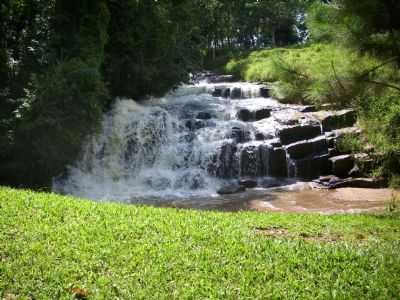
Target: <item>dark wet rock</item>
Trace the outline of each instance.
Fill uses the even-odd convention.
[[[303,113],[310,112],[316,112],[317,110],[315,106],[313,105],[309,105],[305,106],[301,107],[300,106],[299,111]]]
[[[235,154],[237,150],[237,148],[235,144],[231,143],[227,143],[222,146],[220,152],[216,174],[218,177],[227,179],[228,178],[232,178],[238,175],[237,163],[235,158]]]
[[[321,129],[319,125],[315,124],[310,124],[308,125],[301,125],[288,127],[280,129],[277,131],[277,135],[278,135],[283,145],[286,145],[300,141],[310,139],[312,139],[320,135],[321,135]]]
[[[328,153],[330,157],[336,156],[340,155],[340,154],[337,149],[338,148],[334,147],[332,148],[328,148]]]
[[[327,183],[337,181],[341,179],[333,175],[327,175],[325,176],[321,176],[316,180],[314,180],[314,182],[323,183]]]
[[[242,92],[241,88],[237,87],[233,87],[235,88],[232,88],[230,96],[231,99],[241,99],[242,97]]]
[[[259,151],[259,155],[260,163],[258,172],[259,172],[258,176],[265,176],[269,175],[270,169],[270,160],[271,152],[273,151],[273,147],[272,146],[267,144],[262,144],[264,145],[260,145],[258,151]]]
[[[285,147],[288,154],[291,159],[300,159],[319,154],[328,154],[328,145],[325,136],[321,136],[314,139],[302,141],[290,144]]]
[[[271,134],[258,132],[258,133],[255,134],[255,139],[258,141],[270,140],[274,138],[273,134],[272,136]],[[277,147],[280,147],[281,145],[282,144],[277,144]]]
[[[254,188],[258,186],[258,183],[256,179],[248,178],[243,178],[239,180],[239,185],[243,186],[247,188]]]
[[[357,115],[355,111],[351,109],[336,111],[324,111],[313,113],[313,116],[317,118],[321,123],[324,131],[330,131],[342,128],[354,126],[357,120]]]
[[[286,177],[287,175],[287,166],[286,153],[284,149],[282,148],[268,148],[268,165],[269,163],[268,174],[266,174],[266,175],[278,177]]]
[[[292,160],[290,163],[290,176],[298,178],[310,180],[318,177],[321,175],[330,174],[330,168],[331,164],[329,160],[329,156],[327,155],[322,155],[314,157],[297,160]]]
[[[216,192],[221,195],[225,195],[234,194],[242,192],[243,192],[247,189],[244,186],[240,185],[233,184],[231,185],[222,187]]]
[[[260,157],[258,148],[255,146],[248,146],[241,151],[240,157],[241,175],[243,176],[256,177],[259,173],[259,169],[261,165],[260,161]]]
[[[262,133],[256,133],[255,135],[255,139],[258,141],[262,141],[266,139],[265,135]]]
[[[344,188],[350,187],[355,188],[366,188],[375,189],[382,188],[386,187],[386,183],[384,179],[368,178],[346,178],[348,179],[343,179],[327,185],[327,188],[331,189]]]
[[[242,143],[246,142],[250,140],[250,131],[244,127],[233,127],[232,129],[231,136],[235,141],[237,143]]]
[[[212,118],[212,116],[210,112],[199,112],[196,117],[198,119],[204,120],[208,120]]]
[[[215,88],[213,92],[212,91],[212,96],[215,97],[221,97],[222,95],[223,89],[221,88]]]
[[[222,91],[222,92],[221,96],[225,98],[229,98],[230,96],[230,88],[224,88]]]
[[[320,176],[318,179],[313,180],[313,184],[314,183],[312,186],[316,188],[323,189],[329,189],[329,186],[341,181],[342,179],[333,175],[328,175],[324,176]]]
[[[266,87],[261,87],[260,90],[260,96],[265,98],[269,98],[270,96],[270,89]]]
[[[265,108],[257,110],[255,112],[255,120],[257,121],[268,118],[271,116],[271,109]]]
[[[335,148],[336,146],[336,139],[333,137],[329,137],[325,140],[327,140],[328,147],[331,148]]]
[[[212,75],[207,78],[207,81],[210,83],[219,83],[228,82],[232,82],[236,81],[236,79],[234,75]]]
[[[278,148],[282,147],[282,144],[280,140],[278,139],[277,139],[273,141],[269,144],[272,148]]]
[[[342,155],[338,156],[332,157],[328,160],[330,160],[332,164],[332,173],[337,176],[340,177],[347,177],[348,173],[351,171],[354,166],[354,159],[352,155]]]
[[[238,119],[242,121],[247,122],[251,121],[253,116],[251,115],[253,115],[251,111],[247,109],[240,109],[237,114]]]
[[[271,116],[271,109],[267,108],[258,109],[258,110],[251,111],[248,109],[243,108],[238,111],[237,116],[241,121],[248,122],[253,121],[257,121],[268,118]]]

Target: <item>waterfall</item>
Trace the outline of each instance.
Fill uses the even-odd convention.
[[[68,167],[67,173],[55,179],[53,183],[53,191],[100,200],[134,201],[148,197],[163,198],[179,198],[216,195],[218,189],[232,180],[246,177],[257,178],[267,176],[284,177],[288,175],[287,150],[281,143],[276,130],[282,126],[282,119],[275,117],[282,114],[285,118],[295,107],[282,104],[265,95],[265,86],[248,83],[211,83],[202,82],[192,85],[182,85],[162,98],[153,98],[141,103],[128,99],[117,99],[113,107],[103,118],[101,132],[89,138],[85,144],[80,159],[74,164]]]

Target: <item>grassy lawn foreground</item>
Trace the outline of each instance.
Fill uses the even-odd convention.
[[[100,299],[289,299],[400,299],[400,219],[398,214],[374,215],[337,215],[331,216],[248,212],[230,213],[195,211],[96,203],[50,194],[0,188],[0,298],[11,299],[72,299],[77,298]]]

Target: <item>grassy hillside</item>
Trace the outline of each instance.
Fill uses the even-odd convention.
[[[400,292],[400,258],[397,253],[400,246],[400,219],[398,214],[376,215],[339,215],[333,216],[259,213],[253,212],[227,213],[130,206],[118,204],[103,204],[50,194],[0,188],[0,298],[13,299],[69,299],[78,298],[99,299],[280,299],[311,299],[349,298],[360,299],[393,299],[398,297]]]

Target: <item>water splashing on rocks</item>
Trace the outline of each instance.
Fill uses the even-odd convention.
[[[235,182],[250,187],[258,186],[265,187],[274,186],[286,181],[287,177],[310,179],[329,172],[329,152],[332,145],[330,138],[338,135],[331,131],[344,126],[334,125],[343,121],[325,120],[333,114],[320,116],[309,107],[283,104],[269,97],[268,88],[264,85],[239,82],[208,83],[203,81],[193,85],[183,85],[163,98],[151,99],[141,104],[128,99],[120,99],[116,101],[112,110],[104,116],[101,133],[90,138],[85,145],[81,159],[68,168],[67,174],[54,179],[53,191],[100,200],[113,200],[134,202],[151,197],[165,199],[215,196],[220,188]],[[344,111],[342,119],[347,119],[346,127],[353,125],[352,111]],[[324,130],[324,120],[329,128]]]

